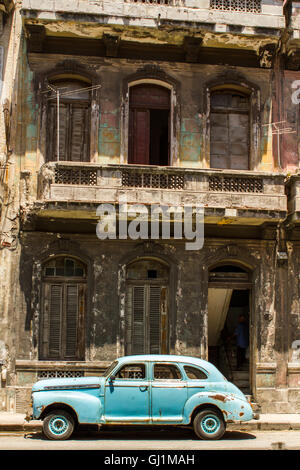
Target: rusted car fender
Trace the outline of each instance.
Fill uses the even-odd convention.
[[[63,391],[54,393],[47,391],[41,391],[39,392],[35,392],[34,397],[33,419],[39,419],[44,412],[49,406],[57,404],[57,409],[61,405],[69,406],[76,414],[79,423],[92,424],[96,424],[101,422],[101,418],[103,414],[103,406],[102,399],[98,397],[77,391]]]
[[[247,421],[253,419],[253,412],[250,404],[246,401],[229,394],[218,392],[199,392],[188,399],[185,405],[183,413],[184,415],[184,423],[190,423],[194,411],[200,406],[205,405],[217,407],[222,412],[225,422],[230,421]]]

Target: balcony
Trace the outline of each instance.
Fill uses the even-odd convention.
[[[118,37],[118,41],[129,42],[145,42],[147,37],[158,44],[166,44],[178,46],[184,45],[184,37],[201,34],[202,47],[218,47],[218,35],[226,33],[240,36],[245,39],[250,36],[257,35],[261,46],[265,45],[267,38],[280,36],[280,32],[285,26],[285,19],[281,0],[208,0],[101,0],[71,0],[67,2],[63,0],[23,0],[22,12],[29,36],[41,33],[34,32],[34,28],[44,26],[44,34],[50,38],[56,35],[88,38],[96,40],[108,33]],[[247,43],[238,42],[234,45],[238,48],[243,47],[251,48],[250,38]],[[85,26],[80,28],[80,22]]]
[[[286,199],[283,175],[268,173],[243,172],[235,170],[200,170],[168,167],[125,165],[112,165],[78,164],[70,162],[50,162],[42,167],[39,174],[39,199],[36,205],[37,214],[41,217],[61,217],[83,219],[96,219],[96,207],[101,203],[111,203],[117,206],[126,197],[128,204],[157,204],[169,206],[199,206],[205,208],[205,219],[208,224],[228,224],[261,225],[267,222],[275,223],[286,216]]]

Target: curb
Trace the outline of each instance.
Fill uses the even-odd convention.
[[[246,423],[240,422],[242,423],[231,423],[227,425],[227,431],[289,431],[291,430],[296,431],[300,431],[300,422],[291,423],[291,422],[253,422]],[[41,432],[42,428],[42,423],[29,423],[25,422],[24,424],[6,423],[8,424],[0,424],[0,433],[11,433],[15,432],[19,433],[36,432]]]
[[[251,422],[247,423],[236,423],[228,424],[227,430],[242,431],[287,431],[291,430],[298,431],[300,430],[300,422],[290,423],[292,422],[258,422],[254,423]]]
[[[40,424],[30,424],[26,423],[24,424],[0,424],[0,433],[13,432],[19,432],[17,433],[24,432],[34,432],[41,431],[42,427],[42,423]]]

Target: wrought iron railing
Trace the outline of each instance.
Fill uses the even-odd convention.
[[[210,0],[210,8],[216,10],[238,12],[257,13],[261,13],[261,0]]]
[[[132,3],[141,4],[152,5],[171,6],[184,6],[185,4],[185,0],[125,0],[126,3]]]
[[[174,174],[167,172],[135,171],[128,171],[124,170],[122,173],[122,187],[142,188],[165,189],[174,189],[172,190],[184,189],[185,181],[184,174],[180,173],[178,174]]]
[[[240,177],[210,176],[209,179],[209,191],[225,192],[229,192],[236,193],[234,192],[255,193],[263,193],[264,191],[263,182],[262,178]]]

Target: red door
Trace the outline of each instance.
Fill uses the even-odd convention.
[[[160,157],[159,153],[153,158],[153,150],[149,151],[151,146],[152,150],[156,143],[154,142],[158,139],[161,132],[159,122],[155,127],[151,122],[151,112],[153,121],[153,112],[164,111],[165,120],[169,118],[165,113],[170,111],[170,92],[168,88],[150,84],[144,84],[132,87],[130,91],[130,105],[129,128],[129,148],[128,163],[149,165],[150,164],[159,164]],[[169,146],[168,139],[170,137],[166,136],[167,141],[165,146]],[[164,150],[164,154],[169,154],[168,150]],[[150,141],[152,138],[152,148]],[[165,161],[160,164],[166,164]]]

